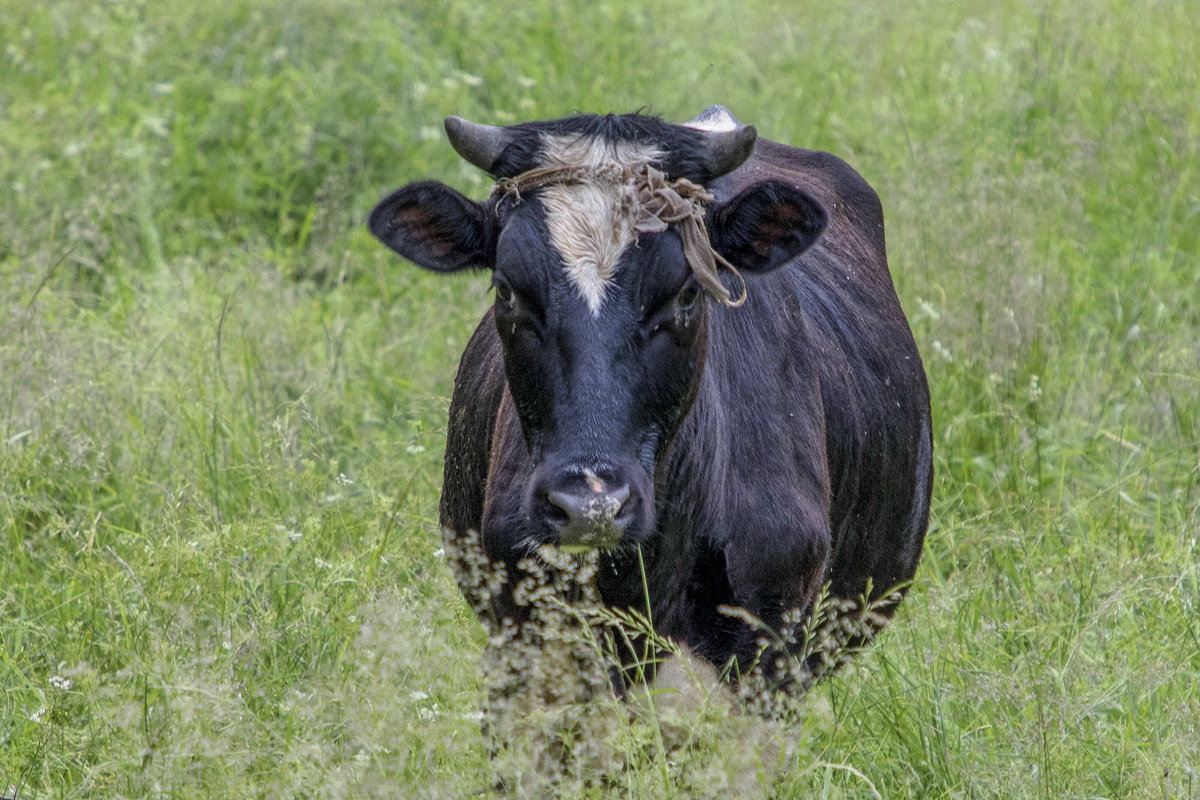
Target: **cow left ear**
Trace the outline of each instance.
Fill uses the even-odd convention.
[[[804,252],[816,242],[828,224],[828,213],[820,202],[804,191],[779,182],[771,181],[753,186],[731,199],[711,209],[709,219],[710,237],[716,250],[739,269],[752,272],[770,272]]]
[[[494,230],[491,216],[483,207],[443,184],[429,181],[410,184],[393,193],[378,204],[371,214],[368,225],[371,232],[386,245],[418,265],[435,272],[454,272],[466,269],[491,269],[494,258]]]

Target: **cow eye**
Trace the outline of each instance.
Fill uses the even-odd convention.
[[[493,278],[493,284],[498,300],[507,306],[512,307],[514,296],[511,286],[502,278],[497,276]]]
[[[699,287],[693,283],[689,283],[676,295],[676,309],[685,311],[691,309],[699,299],[700,291]]]

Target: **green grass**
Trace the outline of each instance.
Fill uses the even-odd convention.
[[[561,778],[560,796],[736,797],[755,784],[777,798],[1200,798],[1200,118],[1195,81],[1200,19],[1189,3],[1063,0],[789,4],[764,0],[660,5],[613,0],[484,4],[464,1],[178,2],[0,2],[0,664],[0,791],[23,798],[458,797],[493,786],[497,771],[536,772],[537,760],[489,760],[479,730],[483,632],[459,596],[441,554],[436,515],[445,412],[456,358],[487,300],[486,277],[439,278],[399,262],[367,236],[362,221],[384,191],[430,176],[482,197],[485,179],[453,154],[439,131],[447,113],[491,123],[644,107],[677,121],[720,102],[772,139],[828,150],[850,160],[884,199],[894,277],[925,357],[934,395],[938,474],[927,556],[897,621],[872,650],[813,692],[799,721],[767,735],[715,698],[683,709],[596,704],[577,733],[604,759]]]

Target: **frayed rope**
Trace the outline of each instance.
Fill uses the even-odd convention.
[[[738,307],[746,301],[747,291],[745,280],[735,266],[713,249],[704,220],[704,207],[715,198],[703,187],[685,178],[669,181],[665,173],[648,163],[631,166],[612,164],[593,167],[566,166],[540,167],[496,182],[495,191],[520,203],[523,194],[554,185],[575,185],[587,183],[608,183],[632,187],[629,212],[634,218],[634,229],[640,233],[662,233],[673,223],[677,228],[688,264],[700,284],[712,298],[728,307]],[[719,268],[729,270],[740,285],[740,295],[735,299],[719,279]]]

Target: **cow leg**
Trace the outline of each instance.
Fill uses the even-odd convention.
[[[732,654],[743,672],[756,663],[769,689],[793,688],[797,674],[803,672],[803,665],[791,656],[800,655],[808,643],[804,641],[805,624],[817,604],[826,576],[831,547],[831,535],[822,503],[816,502],[805,508],[794,508],[793,524],[774,528],[756,527],[743,529],[725,548],[728,575],[736,603],[752,616],[738,628]]]

